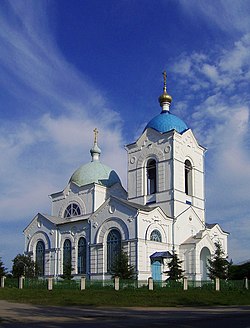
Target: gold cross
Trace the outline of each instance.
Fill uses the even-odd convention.
[[[163,89],[166,93],[166,82],[167,74],[165,70],[162,74],[163,74],[164,80],[164,87]]]
[[[97,139],[98,131],[96,127],[93,131],[94,133],[94,143],[97,144]]]

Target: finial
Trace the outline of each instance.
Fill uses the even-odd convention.
[[[94,144],[90,151],[92,157],[92,161],[99,161],[99,156],[100,158],[101,151],[97,144],[97,139],[98,131],[96,127],[93,131],[94,133]]]
[[[165,70],[162,74],[163,74],[164,81],[163,90],[163,94],[159,97],[159,101],[160,105],[161,106],[163,111],[165,111],[169,110],[169,107],[171,103],[172,99],[172,97],[167,93],[167,89],[166,84],[167,74]]]
[[[165,70],[162,74],[163,74],[164,80],[164,85],[163,89],[164,93],[167,93],[166,84],[167,74]]]
[[[96,127],[93,131],[94,133],[94,144],[97,144],[97,140],[98,130]]]

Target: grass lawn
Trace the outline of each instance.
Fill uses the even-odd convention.
[[[190,289],[186,291],[161,288],[151,291],[143,288],[135,289],[125,289],[118,291],[109,288],[95,289],[87,289],[83,291],[78,290],[56,289],[50,291],[43,289],[24,289],[20,290],[16,288],[0,288],[0,299],[9,301],[43,305],[78,306],[104,306],[127,307],[137,306],[144,307],[148,306],[153,307],[182,306],[203,306],[226,305],[250,305],[250,290],[244,290],[223,291],[217,292],[213,290]]]

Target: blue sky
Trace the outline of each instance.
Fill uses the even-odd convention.
[[[117,170],[126,187],[126,154],[123,145],[135,141],[151,118],[160,112],[158,97],[162,91],[162,70],[168,71],[167,88],[173,99],[171,111],[183,119],[193,131],[199,142],[208,149],[206,156],[206,219],[208,223],[218,222],[229,233],[229,257],[236,263],[249,258],[250,228],[250,148],[249,116],[250,102],[250,1],[213,0],[207,1],[181,0],[123,0],[117,1],[85,0],[27,0],[11,1],[1,0],[0,5],[0,146],[1,152],[0,169],[1,185],[0,208],[0,256],[7,267],[11,270],[11,261],[24,247],[22,231],[37,212],[50,213],[50,201],[47,195],[62,190],[77,167],[90,160],[89,150],[93,141],[93,128],[99,127],[99,144],[102,150],[102,161]]]

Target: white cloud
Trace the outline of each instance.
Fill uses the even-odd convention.
[[[211,78],[211,81],[217,81],[219,77],[218,76],[218,72],[216,67],[212,65],[206,64],[204,64],[202,68],[202,71],[206,77],[207,76],[210,80]]]
[[[9,208],[9,217],[14,220],[21,219],[34,211],[30,206],[39,210],[39,203],[43,209],[45,205],[45,199],[48,204],[47,194],[57,191],[58,186],[64,187],[73,172],[78,166],[91,160],[90,152],[89,151],[93,144],[93,129],[99,125],[99,144],[102,150],[101,160],[109,165],[113,168],[122,173],[121,178],[125,182],[125,151],[122,147],[122,139],[120,133],[114,129],[111,131],[105,122],[96,122],[92,120],[80,120],[76,117],[59,116],[58,118],[53,118],[48,114],[34,121],[31,121],[29,126],[26,124],[17,125],[11,135],[5,133],[6,128],[0,137],[2,154],[6,154],[0,164],[0,170],[2,173],[2,186],[5,186],[6,191],[2,196],[0,203],[3,213]],[[15,206],[11,207],[12,202]]]
[[[232,33],[232,31],[246,33],[250,28],[249,13],[250,15],[250,6],[249,1],[241,0],[234,1],[228,0],[212,0],[208,1],[204,0],[197,1],[193,0],[182,0],[180,3],[182,9],[188,14],[192,17],[201,17],[206,20],[210,27],[215,25],[225,32]]]
[[[242,258],[247,255],[243,248],[249,243],[249,233],[250,225],[249,221],[250,199],[249,193],[250,179],[250,130],[249,126],[250,106],[249,95],[250,75],[246,72],[250,72],[250,35],[246,34],[233,44],[232,48],[216,48],[205,54],[200,53],[182,54],[178,60],[174,60],[173,69],[176,81],[181,81],[181,86],[186,85],[185,92],[179,92],[179,101],[187,103],[191,97],[193,104],[192,113],[189,117],[189,124],[201,144],[208,148],[206,156],[206,196],[207,218],[208,222],[215,221],[219,222],[224,229],[231,232],[229,240],[231,257]],[[188,67],[188,73],[186,76],[183,66]],[[194,90],[199,90],[199,93],[194,93]]]
[[[35,211],[49,210],[49,202],[47,195],[65,187],[73,171],[80,165],[91,160],[89,151],[93,143],[93,130],[96,126],[99,130],[99,144],[102,150],[102,161],[107,163],[121,174],[121,179],[125,182],[125,152],[123,148],[124,142],[121,135],[121,126],[122,122],[119,114],[110,108],[102,92],[95,85],[64,58],[51,35],[47,18],[48,10],[46,2],[40,1],[36,4],[29,1],[23,1],[14,4],[9,2],[4,3],[8,9],[0,12],[0,41],[1,45],[0,60],[0,85],[2,89],[12,93],[12,98],[19,104],[18,108],[10,107],[7,111],[1,110],[0,147],[2,157],[0,162],[1,182],[2,190],[0,202],[1,211],[0,220],[2,225],[6,223],[6,212],[9,221],[22,220],[26,223],[31,219]],[[6,114],[13,116],[11,120],[6,120]]]

